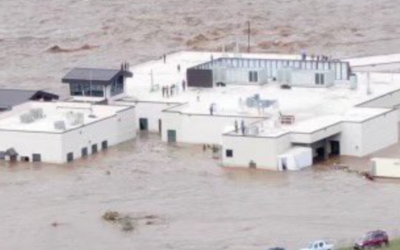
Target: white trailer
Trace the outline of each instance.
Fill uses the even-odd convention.
[[[371,175],[375,177],[392,178],[400,178],[400,159],[380,158],[375,158],[371,159]]]
[[[278,170],[281,171],[291,170],[293,171],[300,170],[304,168],[312,166],[313,162],[311,161],[313,160],[312,153],[312,149],[308,147],[296,147],[292,148],[283,154],[278,156]]]

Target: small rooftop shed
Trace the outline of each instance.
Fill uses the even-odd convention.
[[[11,89],[0,89],[0,111],[10,110],[11,109],[15,106],[32,100],[37,101],[41,100],[46,101],[58,100],[59,96],[48,92],[42,91],[33,90]]]
[[[74,68],[71,70],[62,78],[62,82],[70,85],[70,95],[77,99],[94,98],[100,101],[104,100],[109,101],[122,96],[125,92],[125,79],[134,75],[129,71],[128,64],[123,64],[119,70],[115,69],[84,68]]]
[[[313,78],[312,82],[314,82],[314,77],[321,72],[330,72],[334,81],[349,81],[351,73],[351,68],[349,62],[337,61],[306,60],[284,59],[271,59],[249,58],[233,58],[223,57],[187,69],[187,79],[189,87],[204,87],[209,88],[220,85],[221,86],[232,84],[241,85],[258,85],[267,83],[269,80],[279,78],[279,71],[286,69],[290,69],[298,74],[301,72],[308,72]]]

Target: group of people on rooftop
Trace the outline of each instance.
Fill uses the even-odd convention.
[[[179,93],[180,90],[179,85],[180,84],[173,84],[169,86],[162,86],[161,91],[162,89],[162,97],[170,98]],[[186,81],[184,80],[182,80],[181,87],[182,91],[185,91],[186,89]]]
[[[308,59],[308,58],[313,61],[315,61],[313,60],[325,62],[329,61],[333,61],[333,58],[325,55],[315,55],[313,54],[309,55],[305,52],[304,51],[301,53],[301,57],[303,61],[309,60]]]
[[[240,128],[239,125],[239,124],[237,120],[235,120],[234,125],[235,129],[235,133],[239,133],[239,128],[241,132],[243,136],[244,135],[246,134],[246,128],[244,120],[241,120],[240,124]]]

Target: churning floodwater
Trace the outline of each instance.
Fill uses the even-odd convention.
[[[187,249],[202,250],[258,250],[273,246],[283,246],[293,249],[306,245],[310,240],[322,238],[337,240],[341,244],[348,243],[368,230],[381,228],[397,235],[400,215],[399,183],[395,181],[368,182],[356,175],[330,169],[323,166],[292,173],[279,173],[221,168],[210,152],[203,152],[202,147],[192,146],[169,146],[161,142],[157,135],[150,135],[109,149],[104,153],[66,165],[24,164],[10,165],[0,162],[0,250],[88,250],[133,249],[138,250]],[[128,61],[131,65],[158,57],[165,53],[184,49],[205,50],[221,50],[222,44],[232,51],[234,40],[240,40],[242,50],[247,48],[247,21],[251,21],[251,51],[257,52],[299,53],[302,48],[312,53],[346,57],[391,53],[398,53],[400,37],[400,4],[391,0],[249,0],[245,1],[229,0],[145,0],[115,0],[111,1],[89,0],[0,0],[0,87],[46,89],[65,96],[67,92],[60,79],[72,67],[118,67],[122,61]],[[144,214],[160,218],[156,223],[138,225],[134,232],[122,232],[119,226],[102,220],[102,216],[108,209],[128,214]]]
[[[144,249],[148,250],[171,249],[241,249],[256,250],[279,245],[293,249],[307,244],[310,240],[322,238],[335,240],[340,244],[349,243],[367,230],[382,228],[396,234],[399,227],[400,207],[399,191],[400,182],[370,182],[356,175],[330,169],[326,167],[316,167],[300,172],[284,173],[250,170],[224,169],[219,166],[219,161],[212,158],[212,153],[196,146],[170,146],[160,141],[158,135],[141,135],[138,139],[110,149],[98,155],[63,166],[26,164],[10,165],[0,164],[0,235],[1,249],[29,249],[33,250],[52,249],[73,249],[77,250],[98,249]],[[142,214],[156,216],[162,219],[158,223],[138,226],[133,232],[124,232],[116,225],[104,221],[101,216],[109,210],[130,214]]]

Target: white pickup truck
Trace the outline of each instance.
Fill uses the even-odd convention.
[[[327,242],[322,240],[318,240],[318,241],[311,242],[307,248],[301,249],[302,250],[334,250],[334,245],[332,244],[327,243]]]

